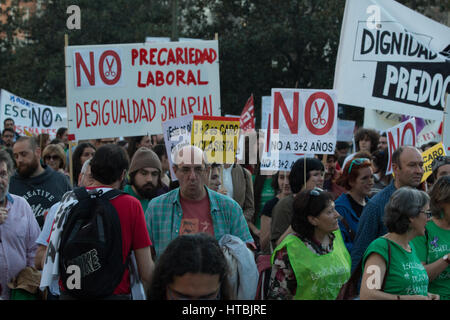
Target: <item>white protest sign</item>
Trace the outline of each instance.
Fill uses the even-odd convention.
[[[351,120],[344,120],[338,119],[337,136],[337,141],[344,141],[349,142],[347,141],[352,141],[354,134],[355,125],[355,121]]]
[[[450,98],[447,94],[446,101],[446,106],[444,115],[443,126],[442,135],[444,147],[447,154],[450,150],[450,102]]]
[[[279,140],[270,139],[269,145],[269,149],[278,151],[282,153],[326,154],[333,154],[335,149],[337,133],[337,101],[336,92],[332,90],[294,89],[272,89],[272,114],[271,127],[275,130],[279,129]]]
[[[177,179],[173,170],[173,160],[172,158],[175,153],[183,147],[191,144],[191,134],[193,118],[193,115],[189,115],[174,119],[168,120],[162,123],[162,127],[164,138],[166,150],[168,157],[169,164],[172,181],[176,181]]]
[[[339,93],[338,103],[362,107],[435,120],[441,120],[445,94],[450,82],[450,67],[448,60],[450,37],[450,28],[434,21],[392,0],[347,0],[343,20],[335,72],[334,87]]]
[[[22,98],[2,89],[0,96],[0,125],[3,130],[3,121],[7,118],[12,118],[15,123],[15,131],[20,135],[26,135],[25,130],[30,133],[36,135],[43,133],[48,133],[51,138],[55,138],[57,130],[61,127],[67,127],[67,111],[65,107],[57,107],[38,104]]]
[[[261,174],[266,175],[271,175],[275,173],[280,170],[285,171],[290,171],[294,163],[300,158],[305,157],[305,154],[281,153],[276,150],[271,150],[265,147],[267,146],[266,141],[271,140],[269,139],[279,140],[278,134],[277,130],[260,130],[260,135],[264,135],[264,145],[262,149],[260,165]],[[314,157],[314,155],[306,155],[306,157]]]
[[[127,44],[87,46],[70,46],[66,48],[66,76],[69,113],[69,132],[74,134],[76,140],[84,139],[147,135],[161,133],[161,122],[191,114],[212,115],[220,115],[220,93],[219,70],[218,41],[207,41]]]
[[[271,101],[271,96],[264,96],[262,97],[261,110],[261,124],[260,128],[263,129],[267,129],[268,125],[268,121],[269,115],[270,114],[272,110],[272,104],[271,106],[272,99]]]
[[[389,157],[386,175],[392,174],[392,156],[394,152],[398,147],[407,145],[416,146],[416,133],[415,120],[416,119],[412,118],[407,121],[403,122],[396,126],[386,130],[388,146]]]
[[[440,133],[439,135],[439,129],[441,122],[442,121],[432,121],[432,122],[424,127],[417,135],[416,146],[420,147],[421,146],[428,143],[432,142],[436,142],[436,143],[442,140],[442,137]]]

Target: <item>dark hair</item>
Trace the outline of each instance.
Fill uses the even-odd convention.
[[[129,160],[127,155],[123,148],[115,144],[107,144],[100,147],[96,152],[94,156],[91,161],[91,173],[93,178],[103,184],[110,185],[119,180],[124,170],[128,170],[129,166]]]
[[[382,174],[382,176],[384,176],[387,168],[388,162],[388,155],[387,150],[377,150],[372,153],[372,160],[375,165],[380,171]]]
[[[14,134],[12,135],[15,135],[15,131],[11,128],[4,128],[2,132],[2,137],[5,133],[6,132],[10,132]]]
[[[350,144],[348,142],[342,141],[337,141],[336,144],[336,150],[347,149],[349,149],[350,148]]]
[[[167,152],[165,147],[166,146],[162,144],[158,144],[153,147],[153,151],[155,152],[160,160],[161,161],[162,161],[162,157],[165,156],[167,157]]]
[[[429,193],[430,199],[430,209],[434,217],[441,219],[441,215],[442,209],[441,205],[444,203],[450,203],[450,176],[441,176],[436,182]]]
[[[433,160],[431,165],[432,169],[432,176],[433,176],[435,180],[437,177],[438,170],[441,166],[445,165],[450,164],[450,156],[438,156]]]
[[[199,234],[183,235],[178,237],[171,241],[159,258],[156,263],[152,282],[149,288],[147,296],[148,300],[166,300],[166,292],[167,286],[173,282],[176,276],[182,276],[188,273],[203,273],[213,275],[219,275],[221,286],[221,299],[228,300],[232,298],[230,289],[227,278],[228,272],[228,263],[216,239],[209,235],[204,233],[197,233]]]
[[[304,190],[295,197],[293,205],[294,210],[291,222],[292,229],[302,238],[311,239],[314,233],[315,228],[309,221],[307,217],[310,216],[315,217],[319,216],[322,211],[333,201],[333,196],[329,192],[323,191],[319,191],[317,194],[319,195],[311,194],[312,190]],[[315,187],[315,191],[321,190]]]
[[[5,162],[7,167],[8,173],[9,177],[10,176],[13,174],[14,166],[13,160],[9,152],[3,149],[4,150],[0,150],[0,163]]]
[[[355,134],[355,138],[356,150],[359,151],[359,142],[367,137],[370,139],[371,143],[370,152],[374,152],[377,148],[379,140],[379,134],[376,130],[372,129],[363,128],[359,128]]]
[[[129,159],[132,159],[134,154],[137,150],[138,149],[137,145],[141,143],[142,139],[146,136],[134,136],[129,139],[128,152]]]
[[[4,120],[4,126],[6,122],[7,121],[12,121],[15,125],[15,121],[11,118],[7,118],[5,119]]]
[[[281,171],[277,171],[272,177],[271,186],[275,193],[276,196],[280,191],[280,187],[278,182],[279,172]]]
[[[65,127],[61,127],[57,130],[56,135],[56,137],[59,138],[61,138],[68,129]]]
[[[51,140],[50,143],[51,144],[56,144],[63,143],[63,142],[62,140],[58,138],[55,138]]]
[[[385,207],[384,222],[389,232],[400,234],[403,234],[407,232],[410,224],[410,219],[418,216],[423,207],[427,204],[430,199],[426,192],[409,187],[402,187],[394,192]]]
[[[371,167],[371,158],[365,158],[369,160],[370,161],[365,161],[361,163],[351,163],[356,159],[364,159],[362,158],[354,157],[348,161],[343,169],[341,174],[337,180],[336,182],[337,184],[342,186],[348,190],[352,189],[350,182],[354,182],[358,178],[359,172],[360,170],[364,168]],[[351,165],[351,170],[349,174],[349,171]]]
[[[78,177],[81,171],[82,167],[81,161],[81,157],[84,152],[85,149],[89,147],[95,150],[97,149],[89,142],[85,142],[79,144],[74,151],[72,155],[73,171],[73,181],[75,185],[78,181]]]
[[[290,172],[289,181],[291,190],[294,194],[299,192],[302,188],[304,184],[305,180],[304,173],[304,166],[305,158],[299,158],[293,165]],[[315,158],[306,158],[306,181],[308,181],[310,177],[310,171],[317,170],[324,171],[324,167],[322,163],[319,159]]]

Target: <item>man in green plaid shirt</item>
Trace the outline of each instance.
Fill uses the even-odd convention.
[[[185,146],[174,156],[174,171],[179,181],[180,187],[170,192],[153,199],[149,204],[145,213],[147,228],[156,253],[156,258],[160,255],[171,241],[180,235],[204,232],[214,236],[218,241],[224,234],[230,234],[238,237],[254,249],[254,241],[250,233],[241,208],[238,203],[229,197],[211,190],[206,187],[209,171],[209,167],[202,150],[194,146]]]

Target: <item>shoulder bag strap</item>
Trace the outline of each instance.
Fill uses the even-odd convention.
[[[387,276],[389,272],[391,260],[391,245],[389,240],[387,238],[386,240],[388,244],[388,260],[386,270],[383,281],[381,288],[381,291],[384,291],[386,280]]]

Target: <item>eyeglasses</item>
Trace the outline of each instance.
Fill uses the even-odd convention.
[[[425,213],[428,219],[430,219],[432,216],[432,211],[430,210],[421,210],[420,213]]]
[[[5,179],[7,179],[9,175],[7,171],[1,171],[0,174],[0,178]]]
[[[60,159],[61,158],[57,155],[48,155],[44,157],[44,160],[51,160],[55,161]]]
[[[198,175],[202,174],[205,170],[207,168],[199,167],[194,167],[193,169],[195,174]],[[183,174],[189,174],[191,172],[191,168],[189,167],[181,167],[180,170]]]
[[[316,187],[315,188],[310,190],[309,194],[315,196],[320,196],[321,192],[325,191],[324,190],[320,188]]]
[[[360,165],[366,162],[369,162],[370,164],[370,159],[366,158],[355,158],[357,159],[353,159],[349,167],[348,173],[349,175],[353,166],[353,164],[358,165]]]

